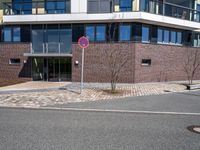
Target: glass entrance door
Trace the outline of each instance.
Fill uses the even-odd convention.
[[[32,77],[34,81],[42,80],[45,81],[71,81],[71,75],[72,71],[71,62],[71,58],[33,58],[32,61]]]
[[[48,58],[48,81],[59,81],[60,77],[59,76],[59,72],[60,68],[58,67],[60,67],[59,63],[59,59],[50,58],[49,60]]]

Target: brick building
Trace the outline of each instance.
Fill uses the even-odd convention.
[[[77,43],[79,37],[85,36],[90,40],[90,45],[85,51],[85,58],[84,81],[91,82],[108,82],[110,75],[107,59],[109,59],[106,51],[114,50],[119,53],[120,57],[128,60],[120,74],[120,82],[132,83],[137,82],[171,81],[176,80],[187,80],[183,67],[187,52],[195,50],[200,50],[200,0],[97,0],[47,0],[43,1],[31,0],[4,0],[0,5],[0,78],[24,80],[64,81],[80,81],[81,57],[81,49]],[[200,72],[196,75],[195,79],[200,79]]]

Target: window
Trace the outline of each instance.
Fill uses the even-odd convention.
[[[163,30],[159,28],[158,27],[158,31],[157,35],[158,33],[157,37],[157,41],[158,43],[162,43],[163,41]]]
[[[121,12],[132,11],[132,0],[120,0],[120,10]]]
[[[84,36],[84,25],[82,24],[75,24],[73,25],[72,26],[72,30],[73,34],[72,32],[72,38],[73,42],[78,42],[78,39],[83,36]]]
[[[12,40],[12,28],[10,27],[5,27],[3,31],[4,31],[4,42],[11,42]]]
[[[193,44],[194,47],[200,47],[200,34],[198,33],[194,33],[194,37]]]
[[[175,31],[171,31],[171,38],[170,42],[173,44],[177,43],[176,42],[176,32]]]
[[[20,27],[15,27],[17,28],[13,28],[13,41],[16,42],[20,42]]]
[[[13,10],[14,14],[32,14],[32,0],[13,0]]]
[[[95,39],[95,27],[90,25],[91,26],[86,26],[86,36],[89,40],[90,41],[94,41]]]
[[[20,64],[20,59],[18,58],[13,58],[9,59],[9,64]]]
[[[142,42],[150,42],[149,37],[149,27],[145,26],[142,26]]]
[[[100,26],[96,26],[96,41],[105,41],[105,40],[106,34],[105,36],[106,27],[103,25],[98,25]]]
[[[177,32],[177,44],[182,44],[182,32]]]
[[[4,27],[3,31],[4,33],[4,42],[20,42],[21,40],[21,32],[20,27]]]
[[[112,0],[88,0],[88,13],[110,13],[112,9]]]
[[[133,34],[134,41],[141,41],[142,31],[142,25],[140,24],[133,24],[133,32],[132,30]]]
[[[122,41],[130,41],[131,27],[130,25],[120,25],[120,36],[119,40]]]
[[[151,59],[142,59],[142,66],[151,66]]]
[[[46,3],[46,12],[49,14],[59,14],[68,12],[69,14],[70,10],[69,5],[70,5],[70,1],[68,0],[57,0],[59,1],[51,0],[47,0]]]
[[[169,30],[164,30],[164,43],[169,43]]]

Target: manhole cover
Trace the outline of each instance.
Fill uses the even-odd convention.
[[[200,126],[189,126],[187,129],[192,132],[195,133],[200,134]]]

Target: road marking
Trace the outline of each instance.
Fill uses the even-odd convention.
[[[14,107],[6,106],[4,107],[0,106],[0,108],[5,108],[20,109],[24,109],[41,110],[54,110],[69,111],[73,111],[90,112],[100,112],[121,113],[127,113],[144,114],[165,115],[183,115],[196,116],[200,116],[200,113],[196,113],[180,112],[170,112],[154,111],[143,111],[125,110],[109,109],[89,109],[73,108],[68,108],[52,107],[20,107],[16,106],[18,107],[12,106]]]

